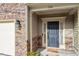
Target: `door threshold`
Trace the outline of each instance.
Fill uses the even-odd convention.
[[[48,53],[49,52],[53,52],[58,53],[59,52],[59,48],[47,48]]]

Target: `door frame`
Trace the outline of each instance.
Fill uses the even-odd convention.
[[[48,30],[47,30],[47,22],[49,22],[49,21],[59,21],[59,48],[61,48],[61,49],[65,49],[65,19],[66,17],[51,17],[51,18],[41,18],[42,19],[42,24],[44,23],[46,23],[46,50],[47,48],[51,48],[51,47],[48,47],[48,43],[47,42],[48,42],[48,39],[47,38],[49,37],[47,36],[48,34],[47,33]],[[60,31],[61,29],[60,29],[60,23],[63,23],[63,44],[60,43]],[[42,44],[44,44],[44,38],[42,37],[43,40],[42,40]],[[52,48],[55,48],[55,47],[52,47]],[[43,28],[42,31],[43,31]],[[43,25],[42,25],[43,26]],[[42,32],[43,33],[43,32]]]

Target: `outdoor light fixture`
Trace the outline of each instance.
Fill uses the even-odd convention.
[[[21,29],[21,24],[19,20],[16,20],[16,29],[19,30]]]

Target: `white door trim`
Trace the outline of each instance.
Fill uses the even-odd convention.
[[[46,26],[46,22],[42,22],[42,46],[45,47],[45,43],[44,40],[45,38],[44,37],[46,29],[45,30],[44,32],[44,27]]]
[[[63,44],[61,46],[60,39],[60,35],[59,38],[59,48],[64,49],[65,49],[65,28],[64,30],[65,26],[65,17],[53,17],[51,18],[42,18],[43,23],[46,23],[46,28],[47,26],[47,22],[50,21],[59,21],[59,36],[60,34],[60,23],[63,23]],[[46,48],[51,48],[47,46],[48,45],[47,42],[47,27],[46,29]],[[43,37],[43,42],[41,43],[44,43],[44,39]],[[42,28],[42,30],[43,30],[43,29]],[[54,46],[54,48],[55,48],[55,47]]]

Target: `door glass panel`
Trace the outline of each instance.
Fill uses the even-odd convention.
[[[48,33],[48,47],[59,47],[59,21],[55,21],[53,22],[49,22],[47,23]]]

